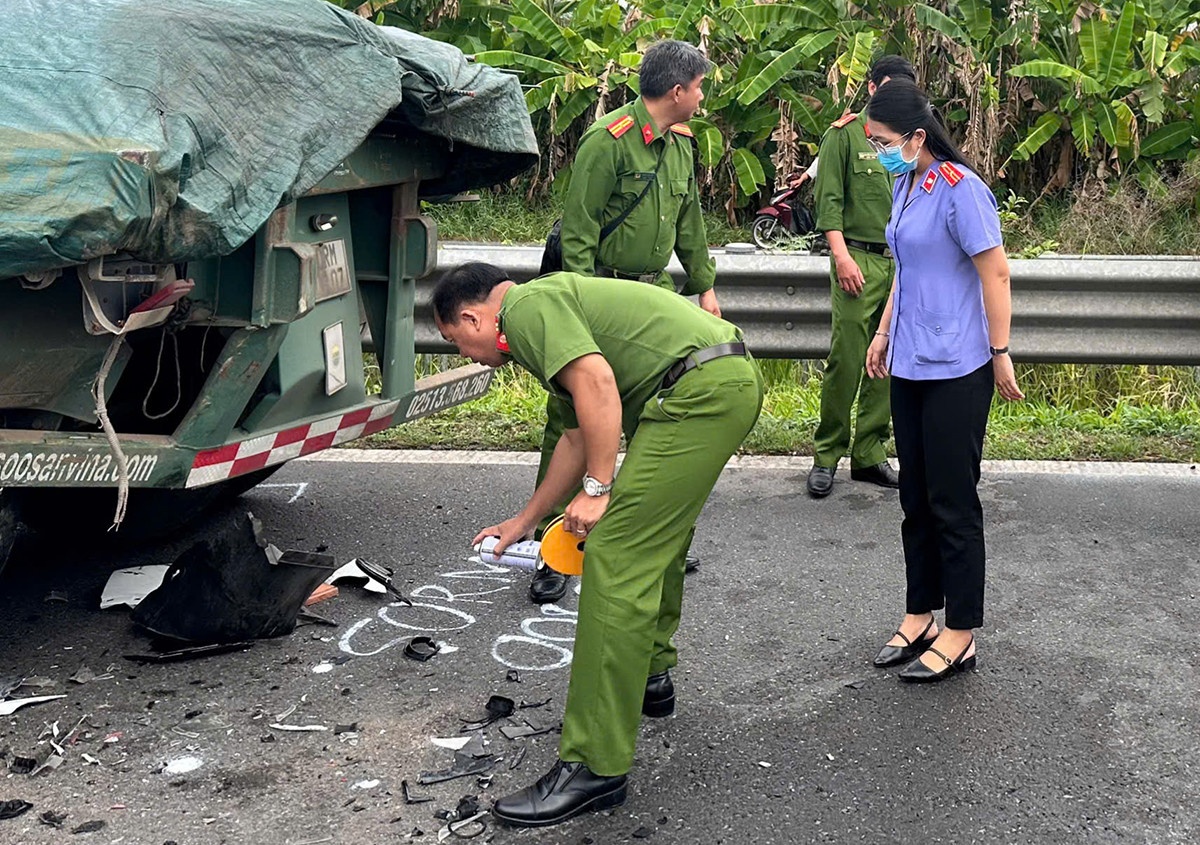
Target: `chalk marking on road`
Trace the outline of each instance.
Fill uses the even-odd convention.
[[[288,500],[288,504],[294,503],[303,496],[310,482],[302,482],[298,483],[262,483],[256,486],[262,488],[291,488],[295,489],[294,495]]]
[[[429,464],[485,466],[537,466],[540,459],[539,453],[487,451],[330,449],[297,459],[303,461],[388,464]],[[1200,479],[1200,465],[1183,463],[1046,461],[984,460],[981,468],[985,475],[1032,474],[1062,475],[1145,476]],[[807,472],[813,465],[812,457],[803,456],[736,456],[729,461],[726,469],[741,470]],[[838,467],[849,470],[849,461],[845,458]]]

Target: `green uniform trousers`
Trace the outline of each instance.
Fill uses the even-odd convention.
[[[876,254],[850,248],[850,252],[864,275],[863,290],[857,298],[847,294],[839,287],[835,265],[831,259],[832,313],[831,348],[822,379],[820,419],[815,436],[814,459],[815,466],[834,467],[850,448],[852,468],[876,466],[887,458],[884,444],[889,436],[890,396],[888,379],[871,379],[865,376],[865,360],[867,349],[877,329],[891,290],[894,272],[892,260]],[[858,404],[851,450],[851,413],[856,395]]]
[[[762,402],[764,384],[752,358],[728,357],[714,360],[685,374],[670,390],[657,392],[645,405],[614,486],[608,508],[587,539],[574,652],[559,755],[568,762],[583,762],[597,775],[614,776],[626,773],[632,764],[647,676],[674,667],[677,655],[672,640],[680,619],[685,561],[696,520],[728,459],[733,455],[756,422]]]

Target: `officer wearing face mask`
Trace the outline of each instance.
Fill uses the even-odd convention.
[[[807,492],[819,499],[831,493],[838,461],[849,451],[851,459],[851,478],[891,488],[898,487],[897,472],[888,462],[884,445],[889,435],[890,407],[887,383],[865,379],[863,364],[868,344],[877,328],[891,288],[894,269],[884,232],[890,214],[892,179],[868,141],[865,116],[849,113],[833,123],[821,142],[814,192],[817,229],[824,232],[830,246],[832,321],[830,352],[823,375],[820,416],[814,447],[814,464],[807,481]],[[895,77],[915,81],[913,65],[900,56],[888,55],[878,58],[869,69],[867,87],[869,95]],[[856,418],[852,421],[851,410],[858,399]]]

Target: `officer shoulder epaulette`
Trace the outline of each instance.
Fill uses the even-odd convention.
[[[857,119],[858,115],[857,113],[847,113],[831,124],[832,128],[842,128],[848,125]]]
[[[694,137],[694,133],[686,123],[677,123],[670,127],[671,131],[679,135],[691,138]]]
[[[938,169],[938,170],[947,183],[952,187],[959,183],[964,177],[963,172],[950,162],[944,162]]]
[[[635,120],[632,116],[627,114],[611,123],[606,127],[608,132],[615,138],[619,138],[635,124]]]

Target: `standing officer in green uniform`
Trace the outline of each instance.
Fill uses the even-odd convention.
[[[691,131],[687,125],[703,100],[702,83],[711,64],[694,45],[667,39],[648,48],[639,67],[639,97],[593,124],[584,134],[572,169],[561,222],[562,270],[586,275],[635,280],[674,290],[674,282],[665,269],[674,251],[688,275],[683,295],[699,295],[699,306],[717,316],[721,316],[714,286],[715,264],[710,256],[695,177]],[[568,577],[544,567],[535,572],[529,595],[536,604],[557,601],[566,593]],[[549,401],[538,476],[540,483],[565,424]],[[621,220],[607,236],[604,229]]]
[[[822,382],[820,420],[815,436],[814,465],[807,479],[807,490],[816,499],[830,494],[838,462],[849,448],[851,455],[851,478],[893,488],[898,487],[898,475],[887,460],[884,444],[888,437],[890,418],[889,386],[886,380],[864,379],[866,350],[877,328],[892,287],[894,267],[884,234],[892,203],[892,178],[879,163],[876,151],[868,144],[865,117],[851,113],[834,122],[821,141],[814,191],[817,229],[825,233],[831,250],[832,321],[831,347]],[[915,81],[913,66],[901,56],[889,55],[878,58],[868,72],[868,93],[873,94],[877,87],[898,76]],[[851,410],[857,395],[858,405],[851,448]]]
[[[494,802],[493,816],[517,826],[543,826],[623,802],[641,715],[666,716],[674,710],[674,690],[669,671],[677,662],[672,637],[679,624],[686,554],[694,523],[724,466],[754,425],[762,404],[763,382],[737,328],[657,286],[556,272],[519,286],[491,264],[468,264],[446,273],[435,290],[433,304],[439,332],[471,360],[497,367],[511,359],[543,381],[567,424],[542,481],[518,516],[483,530],[476,539],[498,534],[496,552],[534,531],[539,521],[583,482],[583,488],[564,509],[564,528],[587,541],[572,667],[558,762],[532,786]],[[614,473],[622,431],[629,445],[619,476]]]

